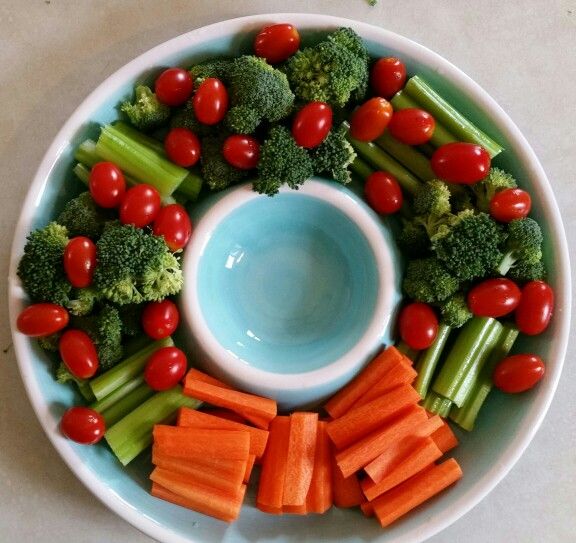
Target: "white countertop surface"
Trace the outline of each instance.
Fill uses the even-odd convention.
[[[135,56],[172,37],[201,26],[232,17],[265,12],[319,12],[352,18],[381,26],[415,40],[446,57],[484,87],[508,113],[532,145],[550,179],[560,207],[572,254],[576,254],[576,2],[571,0],[477,0],[470,2],[451,0],[380,0],[374,8],[364,0],[177,0],[0,0],[0,160],[2,174],[0,198],[0,270],[6,278],[11,240],[19,210],[37,166],[53,137],[74,109],[98,83]],[[4,543],[149,543],[153,541],[108,510],[70,472],[46,438],[25,395],[11,343],[6,304],[7,285],[0,285],[2,320],[0,339],[0,542]],[[501,543],[576,542],[576,403],[574,391],[576,380],[576,342],[571,341],[561,382],[550,410],[529,449],[503,482],[479,505],[452,526],[431,539],[431,543]]]

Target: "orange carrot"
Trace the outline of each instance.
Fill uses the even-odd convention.
[[[378,483],[374,483],[370,478],[366,478],[361,482],[362,489],[367,499],[370,501],[420,472],[442,456],[442,452],[431,438],[424,438],[419,441],[419,443],[403,461],[398,464],[390,474],[383,478]]]
[[[224,419],[229,420],[240,423],[245,424],[247,420],[239,414],[233,411],[227,409],[215,408],[208,409],[203,409],[202,412]]]
[[[402,355],[395,347],[391,346],[384,350],[374,359],[349,383],[333,396],[325,405],[325,410],[334,418],[341,416],[365,393],[373,387],[383,376],[388,370],[402,360]]]
[[[319,421],[317,427],[317,432],[314,468],[311,482],[306,499],[306,504],[307,512],[321,514],[328,510],[332,505],[333,501],[332,464],[332,455],[331,444],[327,432],[327,423],[323,421]]]
[[[180,474],[156,467],[150,476],[151,480],[173,494],[164,494],[163,499],[168,499],[196,511],[231,523],[238,518],[247,487],[243,484],[236,492],[232,493],[197,484],[189,481]],[[162,498],[156,487],[154,495]],[[177,495],[179,499],[172,496]]]
[[[179,459],[195,465],[201,466],[208,471],[213,471],[232,476],[240,470],[241,472],[241,466],[245,466],[246,460],[230,460],[222,457],[204,456],[201,458],[190,459],[186,458],[181,458]],[[159,449],[157,444],[153,444],[152,449],[152,461],[159,456],[167,457],[168,455],[160,449]],[[170,457],[174,459],[179,457]]]
[[[256,459],[256,457],[254,454],[250,454],[246,463],[246,464],[244,472],[243,481],[244,483],[248,483],[250,479],[252,471],[254,467]]]
[[[438,465],[433,465],[387,492],[372,501],[374,512],[382,527],[386,527],[399,518],[455,482],[462,477],[462,471],[455,459],[450,459]]]
[[[190,368],[187,372],[186,377],[200,381],[217,386],[221,388],[230,389],[234,388],[232,386],[210,375],[195,368]]]
[[[268,436],[268,431],[218,417],[211,414],[192,409],[185,407],[179,409],[177,421],[178,426],[210,429],[247,431],[250,435],[250,453],[260,458],[263,454],[266,447]]]
[[[284,505],[282,508],[282,512],[287,514],[304,515],[308,514],[307,504],[305,503],[301,505]]]
[[[430,436],[442,452],[445,453],[452,449],[458,445],[458,440],[456,436],[446,421],[443,421],[442,426],[433,432]]]
[[[294,506],[305,505],[314,467],[315,453],[317,435],[318,413],[312,412],[293,412],[290,416],[290,428],[283,498],[283,505]]]
[[[357,475],[355,473],[345,478],[336,464],[333,461],[332,468],[333,484],[334,504],[336,507],[343,508],[349,508],[362,504],[365,500]]]
[[[394,389],[370,402],[358,408],[354,407],[344,415],[328,423],[327,431],[336,448],[341,449],[348,446],[384,424],[401,410],[418,402],[420,398],[419,394],[409,385],[404,385]]]
[[[374,511],[373,507],[372,502],[371,502],[366,501],[362,503],[361,502],[360,507],[364,516],[369,517],[373,517],[374,515]]]

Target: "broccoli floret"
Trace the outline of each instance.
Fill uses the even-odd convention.
[[[63,362],[60,362],[58,366],[56,367],[55,376],[57,382],[63,384],[70,382],[73,382],[79,385],[86,383],[86,379],[80,379],[74,376]]]
[[[97,243],[98,264],[95,269],[93,284],[100,296],[119,305],[159,300],[167,296],[177,294],[182,286],[183,278],[178,260],[170,251],[162,237],[153,235],[131,225],[121,225],[117,223],[109,223]]]
[[[77,316],[83,316],[91,313],[98,298],[98,293],[93,287],[85,287],[87,288],[73,289],[66,306],[71,314]]]
[[[360,44],[353,38],[354,32],[350,29],[341,29],[329,35],[325,40],[313,46],[302,49],[294,54],[286,63],[284,68],[293,91],[298,98],[304,101],[322,101],[334,106],[342,107],[348,103],[351,98],[357,95],[362,95],[366,88],[368,79],[368,58]]]
[[[207,125],[200,122],[197,118],[191,101],[188,101],[185,106],[178,111],[171,117],[170,124],[171,128],[185,128],[195,133],[199,137],[214,135],[218,133],[219,127],[218,125]]]
[[[542,257],[542,245],[543,237],[541,229],[538,223],[532,218],[527,217],[514,220],[508,223],[506,230],[506,240],[504,246],[504,256],[498,265],[497,270],[501,275],[506,275],[509,271],[519,261],[523,262],[524,266],[540,262]]]
[[[415,300],[428,303],[441,302],[456,292],[460,286],[460,282],[450,273],[439,259],[433,256],[426,258],[422,258],[409,261],[403,283],[403,289],[406,295]]]
[[[227,162],[223,155],[222,151],[225,135],[211,136],[202,139],[201,172],[203,178],[211,189],[214,191],[222,190],[245,179],[249,175],[247,171],[236,168]]]
[[[29,233],[24,249],[24,253],[19,263],[17,272],[25,290],[33,302],[50,302],[66,306],[72,287],[66,276],[63,265],[63,257],[65,248],[69,240],[67,228],[55,222],[51,222],[46,226]]]
[[[61,332],[57,332],[47,336],[37,338],[38,343],[41,348],[49,352],[59,352],[59,341],[62,334]]]
[[[439,180],[431,180],[424,184],[415,196],[413,202],[413,210],[418,215],[432,215],[437,217],[451,213],[451,207],[450,200],[451,194],[447,184]]]
[[[459,328],[469,320],[473,315],[468,307],[465,296],[462,292],[458,292],[450,297],[440,304],[441,322],[453,328]]]
[[[426,230],[421,223],[410,220],[403,220],[403,227],[397,239],[399,246],[406,255],[410,257],[420,257],[430,252],[431,248],[430,238],[429,238]]]
[[[216,58],[217,59],[211,59],[192,66],[189,71],[191,76],[194,81],[194,87],[197,88],[206,78],[217,78],[228,84],[228,79],[233,61],[225,58],[220,59]]]
[[[79,236],[86,236],[93,239],[98,238],[102,232],[105,222],[111,220],[112,216],[110,212],[96,205],[91,196],[90,192],[86,191],[66,203],[62,211],[56,220],[60,224],[66,227],[70,237]]]
[[[313,161],[314,172],[319,175],[326,174],[338,182],[345,184],[351,182],[351,174],[348,168],[356,157],[356,152],[346,137],[347,129],[343,126],[331,130],[325,140],[311,151],[311,157]]]
[[[131,124],[142,131],[147,131],[157,127],[165,123],[168,119],[170,115],[170,108],[166,105],[160,102],[153,91],[148,86],[142,85],[138,85],[135,89],[135,98],[133,102],[126,101],[121,104],[120,109],[127,117]]]
[[[281,185],[285,183],[291,188],[296,189],[313,174],[313,163],[306,149],[298,145],[292,136],[290,130],[282,126],[275,126],[270,131],[268,137],[261,146],[258,168],[258,176],[254,183],[254,189],[258,192],[272,196],[277,193]]]
[[[487,212],[489,211],[490,201],[497,192],[509,188],[513,188],[518,185],[512,175],[498,168],[494,167],[490,169],[490,170],[486,178],[479,182],[471,186],[472,189],[476,197],[476,206],[480,211]]]
[[[519,260],[512,266],[507,274],[507,277],[518,282],[524,282],[544,279],[546,275],[546,270],[543,262],[540,260],[536,262],[528,262],[523,260]]]
[[[249,134],[254,132],[262,120],[260,112],[252,107],[245,105],[238,105],[231,108],[227,113],[224,121],[227,129],[238,134]]]
[[[502,259],[502,253],[499,248],[503,238],[502,228],[486,213],[475,214],[471,211],[462,211],[441,227],[432,239],[433,249],[438,257],[451,272],[461,281],[470,280],[488,275]]]

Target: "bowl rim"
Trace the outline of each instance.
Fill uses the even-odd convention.
[[[12,337],[19,369],[26,392],[44,432],[70,469],[101,502],[135,527],[153,538],[172,543],[189,543],[194,540],[181,535],[142,514],[108,487],[78,459],[78,455],[67,440],[58,433],[55,417],[48,409],[37,381],[33,377],[30,340],[15,331],[16,317],[23,307],[25,297],[16,274],[17,264],[22,252],[24,240],[31,227],[35,209],[46,186],[49,174],[74,133],[105,98],[126,81],[137,79],[150,64],[190,46],[189,41],[209,39],[215,35],[229,35],[241,31],[244,27],[288,21],[303,30],[349,26],[364,38],[377,42],[393,42],[409,55],[441,70],[444,79],[471,99],[517,148],[518,157],[538,181],[537,186],[544,198],[542,205],[551,234],[551,243],[555,248],[554,265],[559,277],[555,287],[557,306],[555,317],[558,330],[549,359],[555,362],[549,370],[512,442],[500,455],[500,460],[449,509],[443,511],[433,519],[395,539],[393,543],[413,543],[427,539],[450,525],[480,502],[504,477],[519,459],[539,428],[548,410],[560,377],[567,347],[570,327],[571,289],[568,245],[558,206],[546,175],[534,152],[519,129],[505,112],[485,90],[451,62],[424,46],[393,32],[368,23],[324,14],[286,12],[251,15],[224,20],[189,31],[149,49],[124,65],[108,77],[81,102],[56,135],[42,159],[24,201],[13,238],[8,279],[8,302]]]

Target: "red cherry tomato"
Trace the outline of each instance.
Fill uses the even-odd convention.
[[[545,365],[542,359],[536,355],[530,354],[516,354],[503,359],[496,367],[493,374],[493,381],[495,386],[501,390],[508,393],[519,393],[531,389],[541,380],[545,373]]]
[[[196,164],[200,158],[201,150],[201,146],[199,138],[191,131],[185,128],[173,128],[167,135],[164,142],[166,152],[171,161],[180,166],[187,168]]]
[[[78,236],[71,239],[66,246],[64,253],[64,268],[68,279],[72,286],[78,288],[83,288],[89,286],[92,282],[96,261],[96,246],[93,241],[86,237],[82,236]]]
[[[55,333],[63,329],[68,325],[69,319],[69,313],[65,308],[59,305],[50,303],[39,303],[28,306],[20,313],[17,319],[16,326],[19,332],[31,337],[44,337]]]
[[[271,64],[282,62],[294,54],[299,49],[300,43],[300,36],[296,28],[290,24],[277,24],[265,27],[256,35],[254,42],[254,49],[256,56],[262,57]]]
[[[402,207],[403,199],[402,191],[395,177],[388,173],[383,171],[376,171],[367,178],[364,188],[366,198],[369,204],[377,213],[384,214],[389,214],[396,213]]]
[[[512,280],[505,278],[494,278],[483,281],[472,288],[469,292],[467,298],[467,303],[470,310],[475,316],[480,316],[497,318],[508,314],[515,310],[521,299],[521,292],[519,287]]]
[[[184,207],[179,204],[170,204],[160,209],[153,225],[153,233],[159,236],[163,236],[170,250],[175,251],[182,249],[186,246],[191,236],[192,230],[192,225],[189,216]]]
[[[384,98],[389,99],[400,90],[403,88],[406,80],[406,67],[402,61],[394,57],[385,57],[379,59],[372,67],[370,75],[370,82],[375,94]]]
[[[543,281],[532,281],[525,284],[522,290],[522,295],[520,303],[517,308],[515,314],[516,325],[521,332],[528,335],[537,335],[543,332],[548,326],[553,313],[554,303],[554,293],[552,287]]]
[[[292,134],[297,144],[305,148],[314,148],[322,143],[332,128],[332,108],[327,103],[315,101],[309,103],[299,110],[294,119],[292,126]]]
[[[149,184],[138,184],[128,190],[125,195],[122,201],[119,212],[119,216],[121,224],[132,224],[137,227],[142,228],[153,222],[160,210],[161,206],[161,199],[157,190]]]
[[[223,147],[223,155],[226,161],[233,166],[240,169],[247,170],[255,168],[258,164],[260,152],[260,144],[254,137],[242,134],[236,134],[228,137],[225,141]]]
[[[110,162],[99,162],[92,167],[89,178],[89,190],[94,201],[100,206],[106,208],[114,208],[119,206],[124,196],[126,189],[126,185],[123,173],[116,165]]]
[[[490,214],[496,220],[502,222],[507,223],[513,220],[526,217],[529,213],[531,209],[531,198],[529,193],[519,188],[510,188],[497,192],[490,202]]]
[[[486,150],[479,145],[463,142],[452,142],[444,145],[438,148],[431,157],[431,166],[436,176],[446,181],[461,184],[473,184],[481,180],[486,177],[489,171],[491,162],[490,156]]]
[[[142,313],[142,325],[145,332],[151,338],[156,340],[165,338],[173,334],[178,326],[180,318],[178,308],[172,301],[166,299],[159,302],[151,302],[146,305]]]
[[[200,85],[193,98],[193,107],[197,118],[202,124],[213,125],[219,123],[224,117],[228,108],[228,93],[223,83],[218,78],[206,78]]]
[[[88,379],[95,375],[99,367],[98,355],[95,346],[89,335],[83,331],[74,329],[70,329],[65,331],[59,341],[59,352],[63,362],[71,373],[76,377],[82,379]]]
[[[383,98],[378,97],[374,97],[365,102],[355,110],[352,114],[350,122],[350,132],[353,138],[363,141],[371,141],[382,135],[391,119],[393,110],[389,102]]]
[[[401,312],[399,318],[399,329],[401,338],[411,349],[420,350],[428,348],[435,340],[438,330],[438,319],[432,308],[427,304],[419,302],[414,302],[404,307]]]
[[[176,385],[184,377],[187,367],[187,360],[185,354],[179,349],[175,347],[163,347],[154,352],[148,361],[144,371],[144,379],[149,386],[156,391],[160,391],[169,389]]]
[[[192,94],[193,88],[193,81],[190,73],[186,70],[179,68],[169,68],[159,75],[155,82],[155,94],[160,102],[169,106],[178,106],[184,104]]]
[[[394,112],[388,126],[388,130],[392,136],[402,143],[409,145],[420,145],[429,141],[433,134],[435,127],[435,121],[434,117],[424,110],[417,108],[406,108]]]
[[[64,414],[60,423],[60,430],[66,437],[80,444],[95,444],[104,436],[106,429],[104,420],[101,414],[91,408],[78,406],[68,409]]]

